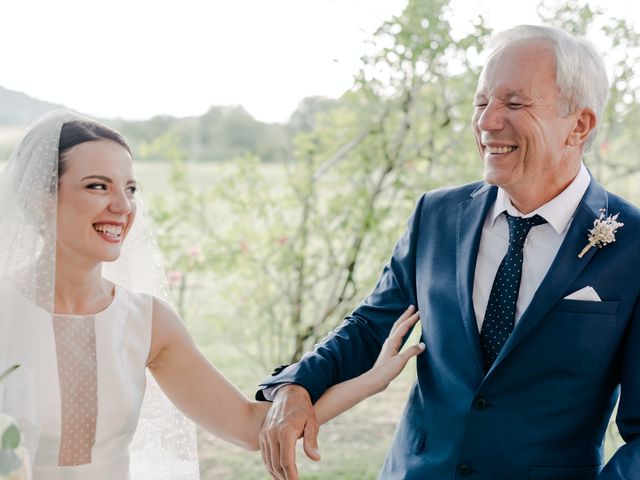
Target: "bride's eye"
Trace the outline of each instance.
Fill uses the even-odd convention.
[[[107,185],[103,183],[91,183],[86,186],[87,189],[96,190],[107,190]]]

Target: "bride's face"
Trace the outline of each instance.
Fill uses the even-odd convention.
[[[128,151],[116,142],[109,140],[99,140],[79,144],[70,149],[65,156],[66,167],[64,173],[59,180],[58,193],[57,230],[57,250],[59,260],[70,258],[91,262],[114,261],[119,257],[123,242],[134,220],[136,209],[135,195],[136,189],[136,182],[133,176],[132,159]]]

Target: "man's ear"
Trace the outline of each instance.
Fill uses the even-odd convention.
[[[567,145],[574,146],[578,146],[585,143],[589,135],[596,126],[596,115],[592,109],[586,107],[573,114],[576,120],[575,123],[574,128],[570,133],[567,139]]]

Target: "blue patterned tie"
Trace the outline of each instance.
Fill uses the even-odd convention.
[[[498,268],[490,294],[484,321],[481,330],[480,336],[486,372],[490,369],[505,343],[512,332],[514,327],[517,300],[520,286],[522,271],[524,242],[531,228],[547,222],[543,218],[537,215],[529,218],[515,217],[504,212],[508,222],[509,230],[509,244],[507,252]]]

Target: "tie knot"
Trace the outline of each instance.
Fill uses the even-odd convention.
[[[545,219],[538,215],[526,218],[512,216],[505,212],[509,227],[509,243],[512,245],[522,249],[526,238],[531,228],[542,224],[547,223]]]

